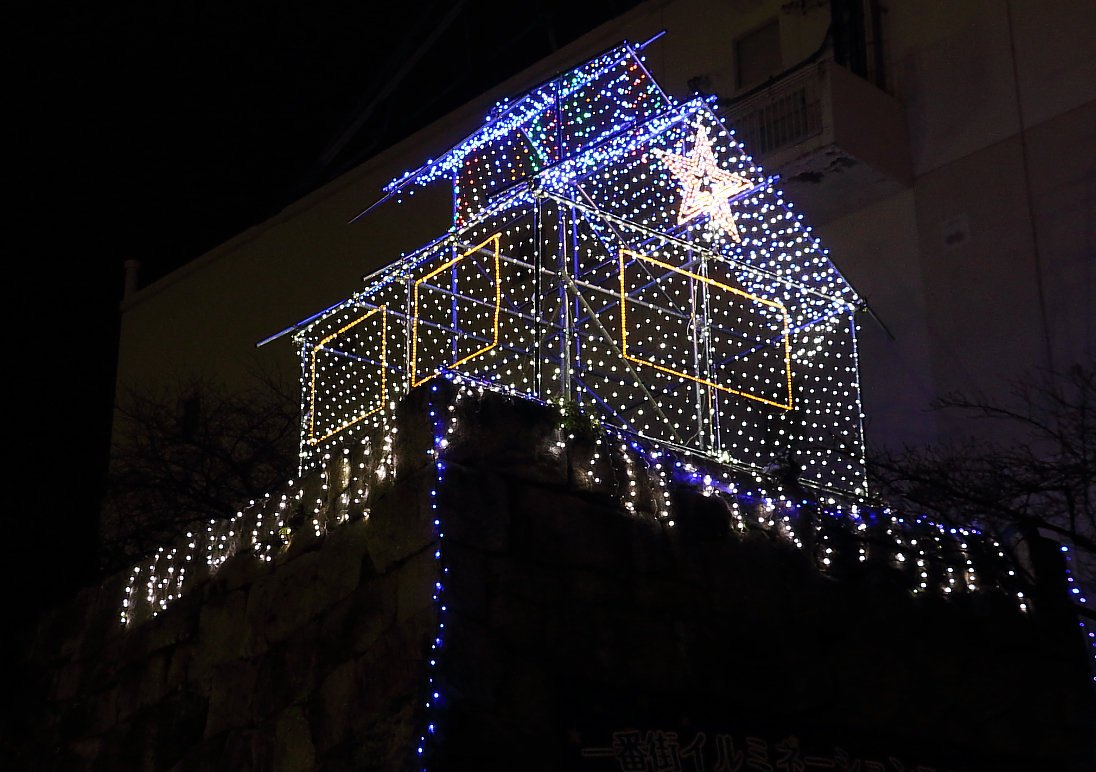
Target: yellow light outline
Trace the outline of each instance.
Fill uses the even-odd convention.
[[[782,303],[761,298],[712,279],[698,275],[648,256],[621,248],[619,256],[620,274],[622,352],[625,359],[726,392],[758,401],[779,408],[790,410],[794,408],[790,352],[790,319],[786,308]],[[627,297],[625,283],[625,259],[626,254],[664,269],[690,277],[759,303],[780,309],[783,317],[785,361],[787,377],[788,401],[784,404],[763,398],[657,364],[628,354],[627,341],[628,335],[626,305]]]
[[[417,379],[417,354],[419,311],[419,285],[455,265],[465,258],[481,249],[490,242],[494,242],[495,296],[493,331],[493,342],[473,353],[455,362],[446,369],[454,369],[476,357],[483,354],[497,346],[499,337],[499,320],[501,304],[500,239],[501,232],[495,234],[459,256],[452,259],[415,282],[411,369],[412,388],[416,387],[443,371],[439,369],[435,370],[421,379]],[[455,330],[454,336],[458,334]]]
[[[311,376],[309,434],[309,444],[315,445],[340,432],[383,408],[387,400],[387,310],[386,306],[382,305],[372,310],[323,339],[311,351]],[[327,343],[341,334],[377,313],[381,313],[382,323],[381,346],[381,398],[379,406],[338,427],[322,437],[316,439],[314,433],[316,414],[315,410],[316,378],[316,354]]]

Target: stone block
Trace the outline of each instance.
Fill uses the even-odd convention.
[[[631,569],[644,573],[667,572],[673,568],[673,558],[664,524],[650,517],[636,517],[629,520],[631,559]]]
[[[95,762],[104,754],[103,738],[92,738],[75,742],[69,745],[68,749],[71,755],[65,768],[67,772],[71,770],[94,770]]]
[[[447,460],[468,466],[493,471],[505,476],[537,484],[565,487],[568,481],[566,454],[557,446],[560,415],[556,409],[494,392],[485,392],[482,396],[472,394],[455,403],[457,420],[455,433],[445,435],[448,442],[445,454]]]
[[[503,653],[485,627],[455,612],[447,617],[444,650],[444,675],[451,698],[464,702],[470,702],[480,706],[494,707],[496,703],[497,690],[505,669]]]
[[[67,661],[78,654],[88,608],[73,600],[42,612],[34,636],[35,644],[32,656],[36,664],[45,665],[63,660]]]
[[[624,567],[628,562],[630,544],[627,520],[621,513],[592,505],[582,500],[557,491],[515,484],[512,488],[511,534],[516,552],[551,561],[609,571]]]
[[[347,523],[337,527],[327,535],[320,550],[320,560],[318,570],[318,579],[322,586],[321,591],[333,603],[345,598],[357,588],[361,579],[363,559],[367,556],[367,543],[370,535],[367,521],[360,520]]]
[[[432,452],[435,442],[435,425],[440,426],[448,412],[447,406],[455,395],[455,386],[445,378],[437,377],[411,390],[397,406],[395,431],[393,443],[396,459],[397,478],[406,477],[433,466]]]
[[[156,709],[146,709],[135,715],[129,722],[121,724],[118,731],[104,744],[110,748],[112,758],[103,766],[107,769],[128,770],[151,770],[161,768],[157,762],[157,747],[161,741],[161,736],[170,729],[163,724],[170,710]],[[200,739],[200,734],[188,738],[191,742]]]
[[[600,442],[567,438],[568,445],[566,451],[569,468],[569,487],[571,491],[588,497],[592,497],[606,503],[618,501],[620,496],[625,493],[625,482],[627,478],[622,467],[618,469],[616,458],[619,454],[607,438],[602,438]]]
[[[229,664],[219,665],[214,669],[211,694],[208,705],[208,712],[203,737],[209,738],[229,729],[246,726],[253,722],[253,703],[258,672],[258,668],[253,662],[242,660]]]
[[[490,555],[487,557],[488,591],[491,596],[497,593],[504,593],[543,604],[555,604],[564,598],[564,567],[546,563],[542,563],[507,555],[502,556]]]
[[[169,690],[174,689],[188,683],[192,664],[196,655],[197,647],[195,643],[184,643],[176,646],[171,650],[166,679],[166,686]]]
[[[436,471],[432,466],[401,479],[372,505],[367,531],[368,535],[367,547],[369,556],[377,573],[385,573],[395,564],[418,552],[435,539],[434,512],[430,505],[430,493],[435,487]]]
[[[319,626],[314,622],[293,634],[288,640],[274,646],[257,660],[258,674],[255,691],[255,709],[257,717],[261,718],[276,712],[294,703],[304,701],[316,686],[318,655],[317,637]]]
[[[658,482],[658,472],[646,466],[648,460],[638,456],[633,452],[631,465],[633,486],[633,492],[630,498],[636,511],[649,516],[655,516],[664,509],[665,500],[662,487]]]
[[[688,669],[688,662],[681,639],[672,625],[663,619],[652,618],[649,614],[634,615],[630,621],[630,633],[626,657],[628,681],[643,690],[663,694],[675,694],[684,692],[691,686]]]
[[[406,620],[393,629],[392,634],[398,637],[401,642],[401,656],[407,655],[416,657],[428,654],[431,645],[439,634],[439,621],[437,609],[432,606],[423,609],[412,617]]]
[[[88,626],[92,623],[93,618],[92,613],[97,607],[101,599],[106,598],[102,586],[96,585],[82,588],[71,601],[66,612],[69,616],[69,625],[66,638],[59,652],[62,656],[67,658],[80,656],[82,648],[88,644],[87,637]]]
[[[89,694],[109,688],[117,683],[118,675],[124,663],[122,655],[124,637],[112,641],[97,651],[93,652],[94,656],[84,661],[87,665],[86,680],[83,687]]]
[[[321,754],[350,739],[359,740],[387,718],[401,713],[408,714],[418,702],[425,679],[425,662],[422,658],[425,641],[416,639],[422,635],[420,629],[410,636],[393,631],[362,655],[339,666],[324,679],[313,705],[315,747]]]
[[[699,594],[697,588],[674,577],[645,574],[635,574],[630,578],[631,604],[636,609],[663,614],[676,611],[686,613],[696,608]]]
[[[171,654],[170,650],[160,650],[149,656],[143,663],[141,682],[138,690],[139,700],[142,707],[153,705],[160,701],[168,691],[167,678],[168,668]]]
[[[391,572],[385,575],[374,577],[364,583],[349,597],[332,607],[320,617],[317,646],[320,670],[327,671],[370,647],[396,624],[398,589],[398,572]]]
[[[405,701],[390,707],[390,709],[353,736],[341,753],[331,758],[331,769],[349,772],[358,772],[365,769],[371,772],[384,772],[388,770],[402,770],[410,768],[408,759],[414,759],[420,725],[416,722],[415,707],[412,703]]]
[[[669,521],[663,522],[677,574],[683,579],[698,584],[703,584],[706,580],[705,547],[710,544],[737,538],[731,531],[731,511],[724,499],[714,496],[706,497],[692,488],[682,488],[675,491],[671,520],[675,525],[670,526]]]
[[[439,562],[435,556],[437,545],[433,544],[414,555],[398,568],[397,605],[397,624],[401,624],[420,612],[433,607],[437,584],[441,578]]]
[[[281,552],[276,556],[273,562],[276,570],[302,556],[319,549],[323,544],[325,536],[323,532],[318,533],[312,521],[312,517],[310,514],[294,526],[291,539]],[[306,511],[311,514],[311,509]]]
[[[705,567],[703,563],[703,553],[698,542],[690,538],[677,527],[677,514],[676,510],[669,520],[662,524],[673,561],[673,574],[679,579],[697,584],[703,583],[705,578]]]
[[[482,551],[464,546],[463,544],[451,542],[447,534],[445,541],[441,544],[442,558],[447,571],[444,584],[444,603],[450,611],[478,620],[485,620],[487,608],[487,557]]]
[[[274,573],[256,582],[252,587],[247,599],[246,620],[253,628],[253,638],[270,643],[274,643],[285,639],[296,630],[304,626],[319,613],[334,603],[319,579],[319,570],[322,560],[320,553],[314,551],[303,555],[277,568]],[[251,644],[250,651],[257,653],[261,648],[257,641]]]
[[[200,612],[196,659],[200,667],[207,668],[242,657],[248,652],[251,638],[248,610],[249,604],[247,595],[240,589],[226,595],[210,597],[202,607]]]
[[[246,587],[250,585],[259,578],[270,573],[274,568],[273,564],[259,558],[253,549],[245,548],[235,554],[218,568],[211,583],[216,587],[216,591],[227,592]]]
[[[447,541],[452,541],[487,551],[501,552],[507,549],[509,541],[509,504],[506,484],[503,478],[494,472],[468,468],[455,463],[446,462],[438,495],[438,509]]]
[[[121,603],[129,578],[129,569],[118,572],[102,581],[99,587],[99,591],[94,597],[93,605],[89,606],[84,628],[84,634],[82,645],[87,651],[97,651],[124,636],[125,628],[120,622]]]
[[[538,647],[554,664],[557,670],[576,678],[603,680],[615,671],[623,668],[623,663],[618,661],[620,654],[615,642],[624,635],[620,630],[620,625],[606,608],[594,606],[565,605],[545,610],[544,634],[526,645]]]
[[[219,772],[223,770],[239,770],[243,772],[253,772],[256,759],[256,745],[261,738],[258,731],[249,727],[242,727],[232,729],[225,733],[223,744],[215,768]]]
[[[225,744],[226,735],[220,735],[215,737],[203,740],[188,748],[183,757],[171,768],[171,772],[208,772],[219,769],[217,765]]]
[[[509,730],[528,736],[538,736],[551,719],[555,691],[558,684],[539,657],[516,656],[509,661],[506,676],[499,689],[499,700],[505,707],[505,720]]]
[[[119,717],[118,705],[120,689],[117,685],[107,690],[94,694],[89,701],[89,717],[87,729],[87,735],[101,735],[111,731],[117,726]]]
[[[207,719],[208,700],[184,688],[173,693],[157,707],[154,715],[157,729],[154,751],[156,762],[155,769],[169,770],[180,761],[191,747],[201,742]]]
[[[129,661],[135,661],[156,650],[195,638],[198,631],[202,600],[202,595],[196,592],[177,599],[156,616],[139,625],[132,627],[124,637],[124,658]]]
[[[617,579],[598,572],[580,568],[571,568],[564,573],[568,595],[574,602],[589,604],[617,604],[622,602],[626,596],[624,583]]]
[[[510,594],[500,592],[494,594],[490,602],[487,624],[492,633],[498,640],[517,646],[539,643],[545,635],[545,619],[540,606],[532,601]]]
[[[56,725],[56,734],[61,743],[67,743],[89,735],[88,729],[91,723],[94,707],[86,700],[80,699],[67,704],[54,706],[57,718]]]
[[[86,668],[83,662],[78,661],[65,664],[56,673],[52,690],[51,699],[58,701],[67,701],[76,697],[81,692],[81,685],[84,678]]]
[[[731,527],[732,513],[728,504],[720,496],[704,496],[702,492],[689,486],[682,485],[674,489],[673,496],[673,508],[675,524],[683,538],[700,543],[719,539],[730,533]]]
[[[357,664],[355,660],[348,660],[331,671],[320,685],[316,703],[318,718],[317,747],[323,751],[342,742],[349,736],[352,721],[352,713],[357,703],[357,688],[356,678]]]
[[[157,701],[166,693],[168,654],[162,651],[157,652],[127,666],[120,672],[118,698],[118,714],[120,720],[124,720]]]
[[[275,772],[312,772],[316,768],[315,749],[313,744],[311,728],[302,708],[298,706],[285,709],[277,718],[272,738],[273,752],[271,770]]]

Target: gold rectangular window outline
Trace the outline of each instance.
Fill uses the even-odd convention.
[[[310,366],[311,374],[309,427],[309,443],[315,445],[340,432],[382,409],[387,401],[387,310],[386,306],[380,306],[372,310],[323,339],[312,349]],[[381,397],[380,404],[376,407],[334,429],[322,437],[315,438],[316,354],[328,342],[379,312],[381,316]]]
[[[619,277],[621,301],[621,314],[622,352],[625,359],[726,392],[758,401],[779,408],[790,410],[794,408],[790,352],[790,319],[786,307],[777,301],[767,300],[714,280],[682,269],[648,256],[621,248],[619,256],[620,273]],[[788,400],[786,404],[763,398],[645,360],[628,354],[627,338],[628,334],[626,304],[625,255],[719,288],[724,291],[747,298],[755,302],[780,309],[783,319],[784,354]]]
[[[446,270],[453,267],[466,257],[482,249],[488,244],[493,242],[494,254],[495,298],[493,320],[493,339],[491,343],[453,363],[448,369],[454,369],[494,348],[499,342],[499,325],[501,305],[500,242],[501,233],[497,233],[484,241],[445,263],[430,273],[415,281],[411,368],[411,387],[415,388],[443,370],[434,370],[420,379],[417,378],[417,359],[419,316],[419,285],[431,279]]]

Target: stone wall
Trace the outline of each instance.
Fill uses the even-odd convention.
[[[149,621],[121,626],[117,617],[126,577],[119,575],[44,616],[34,635],[31,664],[40,677],[26,717],[25,754],[39,769],[184,770],[501,769],[626,770],[624,754],[632,730],[642,741],[628,762],[666,770],[804,769],[808,757],[833,768],[967,770],[1089,769],[1094,734],[1092,692],[1076,628],[1047,610],[1024,616],[1010,598],[989,589],[955,598],[911,594],[909,576],[878,559],[842,572],[826,569],[772,528],[743,527],[727,501],[686,485],[672,485],[668,518],[658,476],[582,427],[561,428],[557,411],[518,399],[457,388],[442,379],[413,392],[398,408],[395,481],[372,491],[367,512],[329,519],[323,536],[302,527],[270,563],[244,550]],[[439,457],[433,454],[437,437],[447,440]]]
[[[71,606],[51,612],[40,626],[34,657],[49,673],[49,704],[36,741],[42,768],[115,770],[174,769],[306,770],[317,769],[408,769],[423,672],[423,655],[434,632],[436,616],[432,601],[435,567],[431,547],[422,543],[397,555],[391,548],[378,555],[370,549],[370,523],[359,519],[316,539],[299,538],[273,563],[261,563],[248,552],[230,559],[211,580],[142,626],[126,630],[118,621],[122,577],[80,594]],[[397,512],[378,507],[377,519],[412,520],[421,512],[399,491],[391,493]]]

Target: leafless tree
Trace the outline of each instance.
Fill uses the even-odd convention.
[[[230,517],[240,508],[296,474],[300,405],[295,382],[264,372],[255,379],[255,385],[240,392],[203,378],[182,378],[175,387],[154,392],[125,389],[116,408],[119,414],[101,526],[101,568],[110,573],[172,542],[189,528],[212,519]]]
[[[1042,536],[1069,548],[1073,556],[1070,566],[1076,582],[1096,590],[1096,369],[1089,361],[1058,372],[1040,370],[1015,382],[1008,401],[993,400],[978,394],[951,393],[935,403],[935,409],[960,411],[973,420],[1001,423],[1000,441],[973,437],[922,448],[908,448],[899,453],[881,452],[870,455],[869,468],[876,491],[892,506],[955,525],[974,525],[1011,537],[1017,582],[1035,582],[1023,546]],[[1078,614],[1096,620],[1092,610],[1077,603]]]

